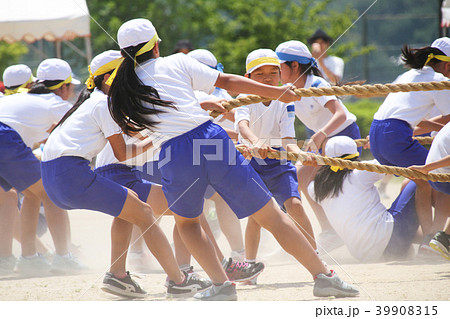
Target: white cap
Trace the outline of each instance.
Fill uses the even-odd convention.
[[[446,56],[450,56],[450,38],[446,37],[442,37],[435,40],[431,45],[431,47],[436,48],[442,51]]]
[[[90,65],[91,71],[93,75],[99,68],[108,63],[114,60],[118,59],[122,57],[120,51],[116,50],[108,50],[98,55],[93,58]]]
[[[195,49],[197,50],[190,51],[187,55],[208,66],[212,68],[216,67],[218,62],[217,61],[216,57],[209,51],[205,49]]]
[[[150,21],[146,19],[139,18],[127,21],[119,28],[117,38],[119,46],[121,49],[133,46],[150,41],[154,37],[156,33],[156,29]]]
[[[32,77],[32,72],[30,68],[26,65],[22,64],[17,64],[19,65],[14,65],[7,67],[4,71],[3,76],[3,80],[5,87],[16,87],[28,82],[31,78],[32,78],[34,82],[35,79],[36,78]]]
[[[37,79],[40,81],[54,81],[58,80],[63,81],[67,79],[72,75],[72,71],[70,65],[65,61],[60,59],[54,58],[50,58],[52,59],[47,59],[41,62],[37,70]],[[76,85],[80,84],[80,81],[73,78],[72,79],[71,83]]]
[[[294,57],[301,57],[309,59],[313,58],[309,50],[305,44],[299,41],[295,40],[289,40],[291,41],[284,42],[278,45],[275,51],[280,59],[280,63],[284,63],[287,61],[297,61]],[[292,56],[292,59],[287,60],[285,59],[286,55],[288,55]],[[302,64],[306,64],[308,63],[304,63]]]
[[[329,157],[340,157],[346,154],[351,155],[349,154],[354,154],[358,152],[357,146],[354,140],[347,136],[336,136],[331,138],[326,142],[325,151],[325,155]]]
[[[269,49],[258,49],[253,51],[247,56],[246,63],[246,73],[249,74],[258,68],[267,65],[271,65],[275,66],[280,67],[280,62],[277,55],[273,50]]]

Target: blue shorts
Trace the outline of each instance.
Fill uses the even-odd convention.
[[[44,187],[50,199],[58,206],[64,209],[88,209],[102,212],[112,216],[117,217],[121,212],[125,202],[128,192],[126,188],[111,180],[96,174],[92,171],[89,165],[89,161],[81,157],[71,156],[63,156],[50,161],[41,163],[42,179]]]
[[[332,136],[347,136],[353,139],[361,139],[361,136],[359,127],[356,122],[353,122],[353,123],[347,126],[346,128],[334,135]],[[362,151],[362,147],[360,147],[359,146],[358,151],[361,155]]]
[[[248,217],[262,208],[271,200],[272,196],[260,177],[251,166],[245,164],[245,159],[236,149],[233,142],[225,131],[219,126],[208,121],[192,130],[169,140],[162,145],[159,162],[167,162],[159,168],[161,169],[163,190],[166,196],[170,209],[178,215],[189,218],[194,218],[202,214],[205,193],[207,186],[211,185],[227,203],[239,219]],[[164,156],[170,156],[170,160],[165,159]]]
[[[6,124],[0,122],[0,185],[5,191],[9,191],[11,188],[15,188],[17,191],[21,192],[37,182],[41,179],[40,162],[33,154],[31,148],[28,147],[17,132]]]
[[[432,187],[434,189],[440,192],[450,195],[450,182],[433,182],[429,181],[429,183]]]
[[[162,176],[160,170],[159,165],[159,161],[150,161],[143,165],[143,166],[134,168],[140,173],[139,179],[140,178],[147,181],[152,183],[161,185]]]
[[[373,120],[370,130],[370,147],[373,155],[382,165],[386,165],[404,167],[408,167],[412,165],[421,165],[425,164],[428,153],[428,150],[418,142],[412,138],[413,134],[413,131],[408,123],[402,120],[394,119],[386,119],[384,120]]]
[[[147,163],[140,167],[135,168],[138,173],[140,178],[151,183],[161,185],[162,176],[161,173],[159,166],[159,161],[150,161],[152,162],[147,162]],[[210,199],[216,192],[214,188],[211,187],[213,186],[208,185],[204,197],[206,199]]]
[[[415,236],[419,225],[418,217],[416,212],[415,201],[416,184],[413,182],[409,182],[396,199],[392,205],[388,210],[394,218],[394,228],[389,242],[384,252],[384,256],[389,259],[394,257],[401,257],[407,254]]]
[[[298,189],[297,169],[290,161],[265,158],[265,159],[251,158],[250,164],[260,176],[269,190],[273,195],[279,205],[283,206],[286,200],[293,197],[301,198]]]
[[[95,169],[94,173],[104,177],[113,181],[136,192],[140,200],[146,203],[151,189],[152,184],[149,182],[140,178],[141,172],[137,171],[129,166],[122,164],[110,164]]]

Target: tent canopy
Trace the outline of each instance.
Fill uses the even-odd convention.
[[[90,18],[87,5],[85,0],[2,0],[2,7],[0,11],[0,39],[10,43],[22,40],[28,43],[43,39],[49,41],[70,41],[77,37],[90,37]]]

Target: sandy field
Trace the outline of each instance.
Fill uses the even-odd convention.
[[[100,288],[103,277],[109,266],[110,244],[109,234],[112,218],[104,214],[88,211],[76,210],[69,212],[72,230],[73,243],[80,246],[80,258],[90,269],[87,274],[71,276],[49,276],[37,278],[21,278],[17,274],[0,278],[0,301],[103,301],[120,300],[120,298],[104,293]],[[416,257],[402,262],[376,263],[361,264],[350,255],[346,247],[341,247],[324,258],[328,265],[338,273],[341,278],[357,286],[360,291],[360,296],[355,298],[346,298],[345,301],[444,301],[443,306],[449,310],[450,290],[450,263],[442,258],[422,258]],[[321,301],[312,295],[313,282],[310,274],[289,255],[282,251],[270,234],[264,231],[260,248],[260,256],[267,266],[259,277],[257,286],[237,285],[239,301]],[[139,274],[140,278],[136,279],[149,294],[145,301],[166,301],[164,282],[166,277],[156,265],[150,273]],[[388,186],[389,198],[382,198],[385,204],[390,205],[398,192],[400,185],[400,178],[394,178]],[[173,218],[163,216],[161,225],[170,239],[173,223]],[[218,243],[226,256],[231,252],[223,234],[218,236]],[[308,205],[307,210],[317,235],[319,229],[316,220]],[[49,247],[53,247],[48,232],[41,239]],[[13,250],[17,257],[20,253],[20,246],[15,241]],[[242,226],[244,230],[246,221],[242,220]],[[322,301],[334,300],[328,298]],[[194,260],[194,266],[198,267]]]

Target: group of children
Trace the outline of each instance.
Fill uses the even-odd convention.
[[[149,19],[134,19],[123,24],[118,31],[117,39],[120,50],[105,51],[94,58],[89,67],[90,76],[73,107],[67,102],[79,81],[72,79],[70,67],[64,60],[52,59],[44,60],[38,68],[36,81],[27,92],[18,93],[35,80],[30,73],[25,82],[7,86],[11,96],[0,98],[0,181],[3,191],[0,195],[0,211],[10,226],[20,215],[22,255],[16,263],[11,251],[12,234],[6,225],[0,253],[0,266],[4,270],[31,271],[41,274],[49,270],[83,271],[85,267],[69,252],[70,228],[66,209],[85,209],[102,212],[114,217],[111,229],[111,265],[103,280],[103,291],[130,298],[146,297],[146,293],[130,275],[126,267],[127,252],[133,232],[137,230],[168,276],[166,283],[168,297],[194,296],[198,300],[237,300],[235,282],[255,283],[264,266],[257,258],[261,227],[271,232],[281,246],[309,271],[314,280],[313,295],[319,297],[353,297],[359,294],[358,289],[343,281],[322,261],[320,236],[327,233],[346,242],[353,256],[361,260],[376,260],[382,257],[397,258],[409,249],[420,224],[426,236],[434,229],[426,224],[431,217],[427,210],[420,214],[415,199],[416,182],[409,181],[389,211],[382,205],[374,183],[381,175],[326,166],[316,168],[313,161],[304,164],[266,158],[267,154],[278,150],[299,151],[295,138],[294,121],[296,117],[314,133],[304,150],[357,161],[359,152],[353,139],[361,138],[355,117],[336,96],[299,98],[292,89],[303,87],[330,87],[322,77],[315,59],[301,41],[285,41],[274,50],[258,49],[247,55],[245,76],[227,74],[210,51],[200,50],[160,57],[158,34]],[[444,122],[450,110],[444,91],[414,92],[427,96],[430,109],[437,107],[444,116],[438,119],[426,119],[428,111],[418,105],[412,122],[389,115],[377,118],[381,130],[384,122],[404,121],[412,127],[424,120],[431,125]],[[427,70],[436,78],[443,79],[450,74],[449,38],[441,38],[431,46],[434,55],[417,70]],[[203,212],[205,198],[214,199],[221,226],[237,258],[226,259],[217,244]],[[42,201],[55,247],[55,256],[51,264],[36,251],[36,225]],[[255,103],[227,112],[220,102],[231,98],[227,91],[237,95],[254,94],[270,98],[270,102]],[[317,241],[301,201],[300,190],[311,204],[322,228]],[[172,215],[175,221],[173,236],[174,253],[155,216]],[[394,132],[386,153],[403,151],[396,143],[414,143],[405,126],[398,126],[403,135]],[[385,145],[378,140],[385,134],[374,129],[370,136],[375,158],[382,164]],[[444,206],[449,195],[434,195],[436,225],[447,217]],[[397,97],[395,102],[388,103],[397,93],[389,95],[378,114],[389,105],[399,108],[420,100],[415,96]],[[405,153],[411,162],[389,162],[398,166],[425,165],[426,156],[414,161],[412,153]],[[210,278],[199,276],[189,264],[192,255]],[[41,162],[31,153],[36,144],[44,143]],[[248,218],[244,249],[239,219]],[[17,211],[17,191],[25,197],[19,215]],[[213,120],[208,111],[219,111],[222,115]],[[429,170],[437,167],[429,164],[415,169]],[[244,154],[237,151],[235,143],[243,144]],[[96,169],[92,170],[89,163],[96,157]],[[449,190],[442,183],[433,187]]]

